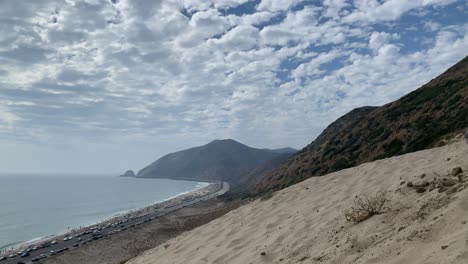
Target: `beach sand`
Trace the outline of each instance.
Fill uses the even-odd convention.
[[[215,264],[284,263],[422,263],[426,264],[447,263],[468,263],[468,157],[468,146],[462,139],[443,147],[426,150],[365,164],[321,177],[315,177],[277,192],[273,196],[259,199],[230,212],[219,218],[167,241],[131,260],[127,264],[168,264],[211,263]],[[386,191],[388,201],[383,212],[359,223],[347,222],[343,212],[352,206],[356,195],[372,195],[380,190]],[[464,171],[456,176],[450,175],[454,167],[461,167]],[[417,193],[417,186],[425,186],[425,192]]]

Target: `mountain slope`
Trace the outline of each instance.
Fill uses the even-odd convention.
[[[468,204],[468,145],[462,140],[446,146],[377,161],[337,172],[321,177],[314,177],[265,197],[254,200],[202,226],[184,233],[128,261],[127,264],[181,264],[217,263],[238,264],[254,263],[259,264],[342,264],[384,263],[389,264],[426,264],[430,263],[461,264],[468,263],[467,242],[468,226],[466,209]],[[357,195],[373,196],[380,190],[385,190],[388,201],[383,212],[357,224],[345,221],[344,212],[352,207]],[[458,166],[463,171],[454,177],[450,172]],[[400,182],[413,182],[412,188]]]
[[[380,107],[364,107],[355,109],[343,116],[327,127],[317,139],[303,149],[292,156],[278,169],[259,180],[253,188],[255,193],[260,193],[280,189],[310,177],[322,175],[371,161],[424,149],[435,145],[452,133],[459,132],[468,126],[468,57],[467,57],[427,84],[396,101]]]
[[[240,177],[245,178],[243,175],[260,165],[277,157],[283,155],[276,150],[258,149],[249,147],[240,143],[230,139],[224,140],[216,140],[206,145],[185,150],[169,154],[159,159],[137,173],[137,177],[152,178],[184,179],[209,181],[218,180],[225,181],[236,184]]]

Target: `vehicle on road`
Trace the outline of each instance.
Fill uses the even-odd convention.
[[[30,261],[35,262],[36,262],[42,259],[46,258],[48,257],[44,254],[39,255],[38,257],[34,258]]]
[[[25,252],[19,255],[21,256],[19,257],[23,258],[27,257],[31,254],[29,252]]]
[[[40,246],[40,248],[45,248],[49,247],[52,245],[50,243],[44,242],[46,243],[42,243]],[[32,249],[36,250],[39,249],[39,247],[36,246]]]
[[[3,256],[1,256],[0,259],[0,261],[3,261],[7,259],[7,257]]]

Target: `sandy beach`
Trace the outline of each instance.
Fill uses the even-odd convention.
[[[468,263],[468,146],[463,139],[446,146],[417,152],[364,164],[320,177],[315,177],[277,192],[270,197],[258,199],[196,229],[189,231],[154,248],[129,261],[128,264],[171,264],[208,263],[212,264],[287,263],[412,263],[444,263]],[[382,212],[360,223],[347,222],[343,213],[352,206],[356,195],[373,195],[380,190],[385,191],[387,201]]]

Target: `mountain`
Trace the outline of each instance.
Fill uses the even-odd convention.
[[[262,193],[283,188],[313,176],[318,176],[367,162],[425,149],[441,144],[449,137],[455,133],[462,132],[468,125],[468,56],[436,78],[420,88],[393,102],[380,107],[363,107],[355,109],[338,119],[327,127],[312,143],[293,155],[277,169],[259,179],[252,189],[254,193]]]
[[[263,163],[258,165],[247,173],[242,174],[238,176],[237,182],[237,186],[234,186],[234,191],[238,190],[239,192],[243,192],[250,186],[256,182],[257,180],[262,178],[276,169],[282,164],[287,161],[290,156],[297,151],[292,152],[288,152],[282,153]]]
[[[120,177],[134,177],[136,176],[132,170],[130,170],[126,171],[123,175],[120,175]]]
[[[275,162],[274,158],[286,155],[290,155],[293,150],[288,148],[279,150],[259,149],[253,148],[242,144],[231,139],[215,140],[206,145],[185,150],[169,154],[159,159],[138,172],[137,177],[150,178],[184,179],[206,181],[226,181],[235,184],[239,183],[242,177],[242,182],[246,182],[246,175],[252,170],[268,161]]]
[[[267,149],[262,149],[265,150],[270,151],[280,154],[292,154],[298,151],[299,150],[297,150],[293,148],[287,147],[288,148],[272,149],[273,150]]]

